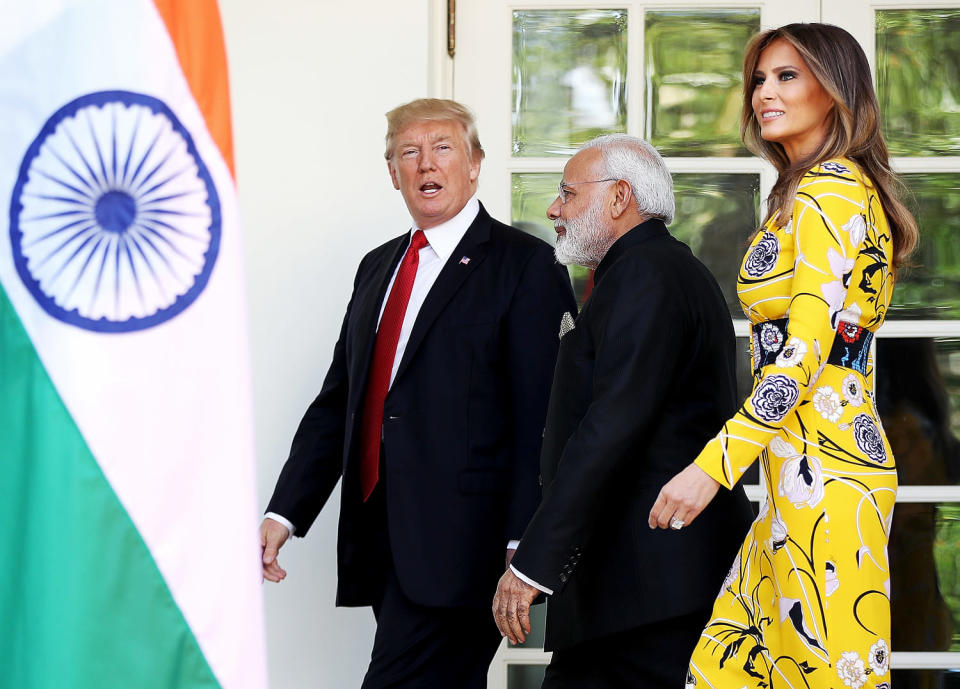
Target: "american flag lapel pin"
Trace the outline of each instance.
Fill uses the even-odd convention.
[[[467,256],[463,256],[460,260],[459,264],[464,265],[468,265],[471,259]]]

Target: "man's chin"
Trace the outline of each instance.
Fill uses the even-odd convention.
[[[583,255],[568,252],[565,247],[558,243],[554,250],[555,258],[563,266],[578,265],[591,269],[596,268],[598,262],[592,260]]]

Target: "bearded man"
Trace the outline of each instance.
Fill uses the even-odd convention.
[[[545,648],[553,652],[543,688],[683,687],[687,662],[754,513],[742,489],[719,494],[692,524],[676,523],[671,531],[649,529],[648,516],[663,482],[686,466],[736,409],[735,340],[730,316],[714,276],[665,228],[675,213],[671,177],[657,150],[639,138],[610,134],[587,143],[566,165],[558,196],[547,212],[558,234],[555,255],[562,264],[576,263],[596,269],[594,290],[574,323],[568,322],[562,337],[550,398],[541,457],[543,497],[499,586],[492,609],[500,631],[516,644],[529,635],[529,605],[540,592],[548,595]]]

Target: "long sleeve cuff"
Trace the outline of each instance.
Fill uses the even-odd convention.
[[[272,512],[268,512],[264,514],[265,518],[270,518],[276,521],[288,529],[291,537],[295,534],[295,526],[288,520],[284,517],[276,513]]]
[[[544,593],[551,596],[554,591],[532,580],[519,571],[512,565],[510,565],[511,571],[522,581]]]

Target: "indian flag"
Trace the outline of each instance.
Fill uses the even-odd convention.
[[[252,412],[241,240],[234,179],[225,51],[215,0],[33,0],[5,3],[0,20],[0,577],[0,687],[35,689],[261,688],[266,683],[252,434]]]

